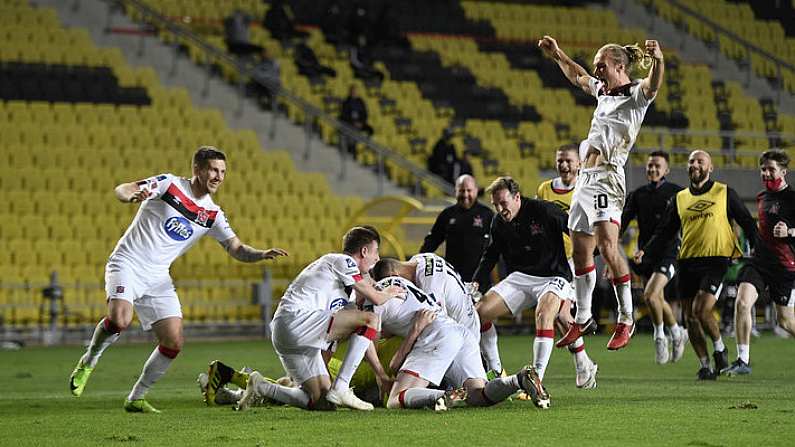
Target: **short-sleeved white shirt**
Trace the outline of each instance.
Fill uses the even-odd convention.
[[[647,110],[654,98],[648,99],[644,95],[640,81],[634,81],[630,84],[619,89],[612,94],[608,94],[605,84],[595,78],[589,77],[590,93],[597,98],[597,106],[593,115],[587,139],[589,145],[601,151],[606,164],[610,164],[617,168],[624,168],[628,155],[636,140]]]
[[[303,269],[287,288],[279,304],[279,311],[301,311],[338,310],[348,303],[351,291],[347,289],[363,279],[356,262],[352,257],[344,254],[327,254],[316,260]]]
[[[134,219],[110,255],[110,262],[123,263],[132,263],[139,271],[161,273],[168,270],[173,261],[191,247],[204,235],[208,234],[220,242],[236,237],[221,208],[214,203],[209,194],[199,198],[194,196],[190,187],[190,180],[165,173],[138,182],[139,187],[148,189],[152,194],[142,202]]]
[[[429,336],[439,328],[449,325],[456,325],[458,324],[447,316],[441,304],[433,296],[418,288],[415,284],[401,277],[387,277],[376,283],[379,288],[384,289],[392,285],[396,285],[406,290],[406,299],[391,299],[380,305],[374,306],[372,310],[380,317],[382,329],[391,334],[406,337],[411,330],[416,312],[425,309],[434,310],[437,314],[437,318],[428,327],[434,330],[424,330],[420,337]]]
[[[456,321],[462,324],[469,321],[475,311],[471,299],[467,293],[459,274],[441,257],[432,253],[421,253],[411,258],[410,262],[417,262],[415,277],[416,285],[427,294],[432,294],[443,307],[448,315]]]

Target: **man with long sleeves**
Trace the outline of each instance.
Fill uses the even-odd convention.
[[[653,259],[658,259],[664,255],[665,248],[681,229],[681,245],[678,255],[678,262],[680,267],[679,294],[683,300],[691,343],[700,361],[698,380],[715,380],[719,372],[728,366],[728,353],[721,337],[718,323],[712,312],[722,287],[722,280],[732,259],[741,254],[730,221],[736,221],[744,231],[753,248],[757,238],[757,230],[755,221],[734,190],[724,184],[709,179],[713,168],[710,155],[706,151],[696,150],[691,153],[688,159],[690,186],[673,196],[668,206],[664,220],[657,228],[654,235],[635,255],[635,261],[640,264],[645,254]],[[706,344],[705,331],[713,341],[715,368],[711,368]]]

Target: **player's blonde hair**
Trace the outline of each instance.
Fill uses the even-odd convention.
[[[620,64],[624,65],[627,74],[631,73],[635,66],[643,70],[648,69],[652,63],[651,55],[647,54],[638,44],[627,45],[623,46],[615,43],[608,43],[599,49],[596,54],[603,54],[610,58],[616,64]]]

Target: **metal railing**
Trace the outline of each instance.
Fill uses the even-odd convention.
[[[746,75],[746,85],[750,83],[751,77],[753,73],[752,53],[775,64],[776,68],[776,76],[779,82],[772,84],[777,93],[777,102],[781,104],[782,91],[786,91],[786,87],[782,74],[783,69],[795,74],[795,66],[779,58],[745,39],[734,32],[722,26],[711,19],[701,14],[678,0],[665,0],[671,5],[683,13],[698,20],[710,28],[715,34],[724,36],[734,41],[743,47],[747,56]],[[718,51],[720,43],[718,39],[714,44],[718,45]]]
[[[376,142],[364,135],[352,126],[341,121],[281,86],[279,82],[255,74],[252,67],[211,44],[206,40],[186,27],[169,19],[139,0],[108,0],[109,6],[114,4],[135,9],[142,22],[160,31],[165,31],[174,35],[177,41],[189,42],[204,53],[210,61],[215,60],[234,68],[238,75],[239,100],[238,113],[242,113],[245,98],[244,89],[244,79],[250,79],[269,89],[273,95],[269,135],[274,138],[277,127],[277,98],[300,108],[305,116],[305,138],[304,159],[311,158],[313,133],[311,123],[316,121],[328,124],[339,133],[340,145],[352,141],[359,143],[367,150],[375,155],[378,180],[377,195],[382,195],[386,178],[385,162],[388,161],[411,173],[415,180],[413,193],[419,194],[423,183],[447,194],[453,194],[453,187],[441,178],[416,165],[395,151]],[[341,147],[339,152],[341,169],[340,178],[346,178],[345,164],[349,157],[345,148]],[[145,52],[145,40],[147,36],[142,34],[138,52]],[[107,29],[111,28],[113,10],[109,7]],[[209,69],[205,83],[205,93],[209,89],[211,73]],[[173,60],[172,73],[176,73],[177,57]]]

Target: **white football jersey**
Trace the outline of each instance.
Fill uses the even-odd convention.
[[[416,285],[426,293],[431,295],[441,304],[448,316],[463,325],[467,326],[475,311],[471,298],[467,293],[459,274],[455,270],[444,258],[432,253],[422,253],[412,257],[410,261],[417,262],[415,277]]]
[[[337,311],[349,303],[350,289],[345,290],[363,279],[356,262],[352,257],[344,254],[327,254],[316,260],[303,269],[287,288],[279,304],[279,310],[283,309],[287,311],[304,310],[312,311],[325,310]]]
[[[406,290],[406,300],[396,298],[390,299],[383,304],[375,306],[369,304],[365,306],[365,310],[371,310],[380,317],[382,330],[391,334],[403,337],[407,337],[413,325],[413,321],[416,312],[425,309],[429,309],[437,313],[436,319],[426,327],[418,339],[436,336],[437,332],[447,326],[458,326],[458,324],[446,315],[442,306],[432,295],[428,294],[406,279],[401,277],[387,277],[377,283],[377,288],[384,289],[392,285],[396,285]]]
[[[593,114],[591,125],[587,139],[589,145],[601,151],[606,164],[610,164],[617,168],[623,168],[630,152],[636,140],[647,110],[654,98],[647,99],[642,90],[640,81],[635,81],[611,95],[606,92],[606,85],[592,76],[589,80],[589,85],[592,95],[597,98],[597,106]]]
[[[208,194],[199,199],[194,196],[190,187],[190,180],[169,174],[161,174],[138,182],[139,187],[150,190],[150,196],[142,202],[134,219],[110,255],[110,262],[134,263],[139,270],[161,272],[168,269],[174,260],[190,248],[203,236],[208,233],[220,242],[236,237],[220,207],[216,205]]]

